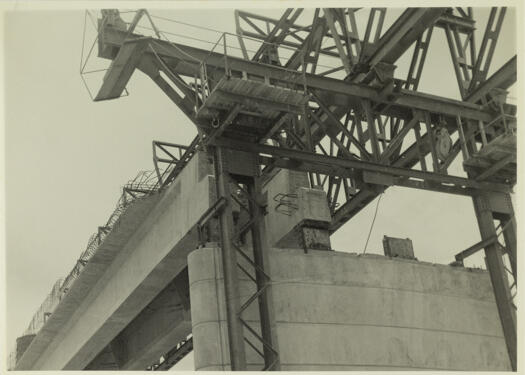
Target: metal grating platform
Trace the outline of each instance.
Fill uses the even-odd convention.
[[[304,113],[304,107],[308,100],[308,96],[302,91],[275,85],[269,80],[260,80],[232,77],[224,75],[213,88],[210,94],[203,102],[196,114],[197,118],[209,121],[216,120],[218,127],[225,122],[229,123],[224,135],[236,139],[251,139],[258,140],[269,132],[283,114],[291,113],[300,114]]]
[[[493,182],[515,184],[517,177],[517,166],[516,162],[517,148],[517,138],[515,134],[510,133],[506,133],[498,136],[486,145],[464,162],[465,169],[474,172],[478,181],[488,181]]]

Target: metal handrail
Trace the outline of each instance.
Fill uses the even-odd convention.
[[[217,47],[223,46],[222,54],[224,59],[223,75],[221,74],[219,80],[224,77],[228,78],[232,76],[231,65],[230,58],[239,58],[228,53],[229,48],[240,49],[240,47],[236,47],[228,44],[228,36],[238,39],[243,39],[244,37],[237,34],[233,34],[228,32],[224,32],[213,45],[209,52],[199,65],[199,76],[200,84],[196,78],[195,87],[197,98],[196,102],[201,104],[196,106],[196,113],[202,107],[213,90],[213,88],[216,84],[214,74],[219,69],[216,67],[210,72],[208,61],[216,52]],[[283,81],[287,81],[287,85],[283,85],[283,88],[290,89],[296,91],[302,91],[306,93],[307,89],[306,78],[306,66],[304,62],[304,57],[302,57],[301,69],[297,70],[289,69],[285,67],[264,62],[258,61],[257,63],[263,65],[268,65],[281,70],[287,73],[286,77]],[[257,41],[262,44],[268,43],[263,41]],[[242,77],[248,79],[244,72]],[[292,79],[297,76],[297,80]],[[293,83],[290,85],[290,80]],[[268,83],[272,84],[269,80]]]

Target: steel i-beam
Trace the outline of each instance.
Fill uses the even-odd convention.
[[[246,370],[246,357],[244,341],[243,329],[238,312],[240,308],[239,281],[236,269],[237,268],[236,251],[232,245],[234,226],[233,220],[232,203],[228,174],[226,157],[224,148],[218,147],[215,149],[214,160],[215,172],[217,188],[217,197],[225,199],[227,203],[220,213],[219,218],[221,234],[221,241],[225,299],[227,319],[231,369],[234,371],[239,370]]]

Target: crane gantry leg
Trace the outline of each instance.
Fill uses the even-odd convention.
[[[509,357],[513,371],[517,370],[517,344],[516,321],[516,306],[514,305],[509,284],[509,275],[516,281],[515,259],[516,240],[512,207],[509,194],[503,194],[500,198],[491,193],[487,193],[472,197],[482,240],[494,239],[484,249],[487,269],[490,275],[496,302]],[[494,220],[501,220],[505,241],[505,247],[501,246],[497,239],[497,234]],[[504,250],[509,256],[512,271],[507,270],[503,261]]]
[[[227,320],[231,367],[232,370],[247,370],[246,344],[264,359],[264,370],[279,370],[279,360],[272,332],[273,326],[269,294],[270,278],[267,272],[267,244],[265,238],[265,232],[260,186],[257,176],[259,168],[254,155],[232,151],[217,146],[214,151],[214,160],[218,199],[224,199],[226,203],[219,216]],[[241,301],[239,269],[255,284],[255,292],[249,294],[245,300]],[[260,330],[253,327],[242,314],[257,300],[259,309]],[[239,205],[238,219],[234,221],[233,205]],[[252,256],[247,250],[249,246],[244,239],[251,237]]]

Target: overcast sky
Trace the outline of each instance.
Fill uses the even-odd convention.
[[[79,75],[84,15],[83,11],[14,11],[6,14],[5,45],[6,144],[6,181],[7,339],[9,348],[23,331],[57,279],[67,275],[98,225],[104,224],[114,208],[123,184],[141,170],[152,169],[151,140],[160,140],[188,144],[196,133],[194,127],[156,85],[141,73],[135,73],[129,84],[130,96],[116,100],[95,103],[91,101]],[[479,241],[479,233],[470,198],[403,188],[391,188],[383,195],[367,252],[382,254],[382,235],[412,239],[416,256],[420,260],[449,264],[454,254]],[[459,94],[443,30],[435,28],[419,91],[457,98]],[[376,205],[375,201],[331,237],[334,250],[362,253]],[[153,11],[151,13],[220,30],[234,32],[233,10],[205,10],[195,11]],[[515,13],[509,8],[494,57],[491,72],[495,71],[515,53]],[[176,33],[215,41],[220,35],[172,23],[170,30]],[[400,60],[396,75],[402,79],[410,56],[406,55]],[[488,13],[487,8],[474,10],[481,25],[485,23]],[[388,11],[386,28],[401,11],[394,9]],[[172,41],[206,47],[191,40],[171,36]],[[108,65],[92,55],[93,66]],[[482,41],[483,26],[477,30],[477,45]],[[480,267],[484,261],[477,257],[471,264]],[[278,15],[282,12],[264,10],[265,14]],[[459,175],[462,171],[459,164],[453,168]],[[93,39],[88,27],[88,44]],[[91,89],[96,91],[96,81]]]

